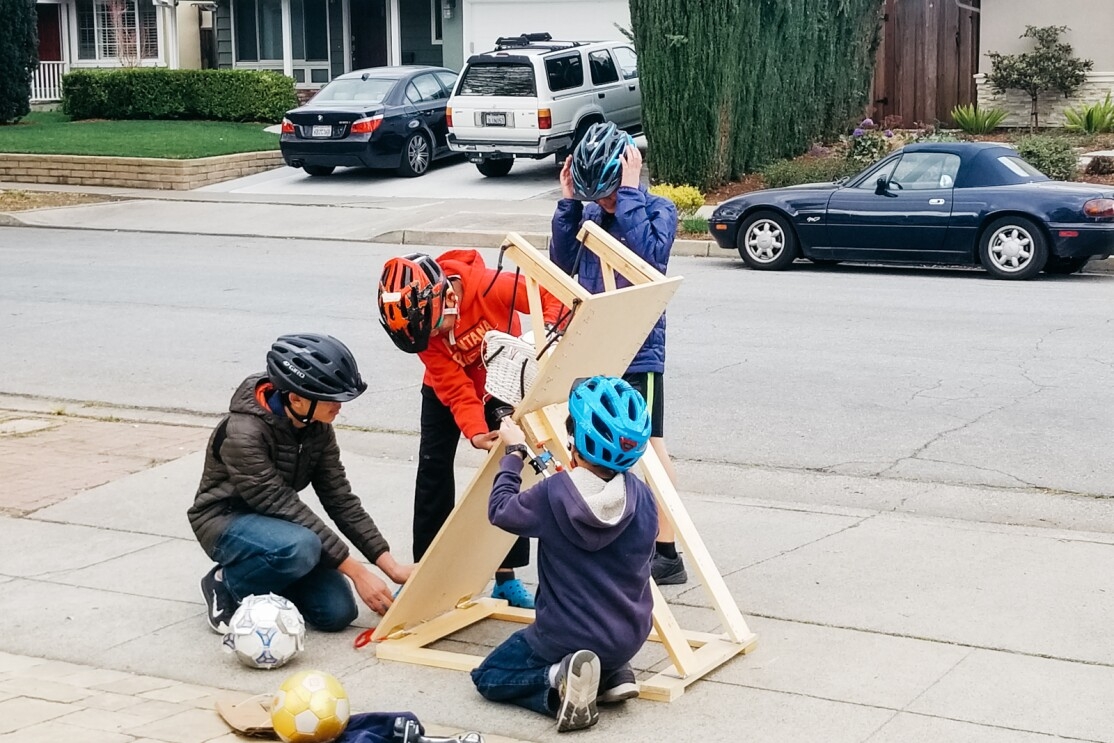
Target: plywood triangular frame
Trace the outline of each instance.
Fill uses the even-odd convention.
[[[545,332],[540,289],[544,289],[562,301],[573,312],[563,336],[550,353],[541,356],[537,378],[513,414],[526,433],[529,445],[546,448],[565,466],[569,465],[564,424],[569,389],[575,379],[598,374],[621,376],[683,279],[666,277],[593,222],[586,222],[577,238],[600,258],[606,291],[591,295],[519,234],[510,232],[502,248],[525,276],[535,342],[544,344]],[[509,607],[506,601],[483,596],[494,573],[516,538],[490,524],[487,517],[488,496],[503,452],[493,448],[387,614],[381,619],[373,635],[378,658],[469,671],[481,662],[483,657],[429,648],[431,644],[486,618],[523,623],[533,622],[533,611]],[[689,571],[704,588],[720,621],[721,633],[697,632],[682,629],[657,585],[652,585],[654,630],[648,639],[663,643],[672,665],[639,685],[641,698],[672,702],[688,685],[737,655],[751,652],[758,638],[751,632],[652,447],[640,461],[641,472],[684,549]],[[526,468],[522,487],[529,487],[538,477]],[[631,286],[617,287],[616,273],[626,279]]]

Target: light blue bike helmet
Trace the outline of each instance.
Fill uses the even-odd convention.
[[[571,393],[568,405],[575,427],[574,442],[578,454],[587,462],[619,472],[625,472],[635,464],[645,451],[651,432],[651,421],[644,398],[626,381],[615,377],[595,376],[577,385]]]
[[[622,163],[620,157],[635,141],[612,122],[592,124],[575,148],[571,165],[574,197],[583,201],[594,201],[608,196],[618,189],[622,175]]]

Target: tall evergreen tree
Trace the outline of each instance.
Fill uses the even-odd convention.
[[[38,53],[37,16],[34,0],[0,0],[0,17],[5,28],[0,34],[0,124],[14,123],[30,112],[31,77],[39,62]]]
[[[860,116],[868,98],[880,27],[882,0],[630,0],[632,25],[639,56],[644,125],[650,142],[653,173],[658,180],[712,187],[769,161],[801,152],[815,139],[837,134]]]

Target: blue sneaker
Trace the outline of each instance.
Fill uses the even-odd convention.
[[[507,600],[510,606],[518,608],[529,609],[535,609],[534,596],[519,579],[515,578],[496,585],[492,592],[492,598]]]

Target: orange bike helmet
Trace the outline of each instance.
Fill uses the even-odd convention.
[[[389,259],[384,266],[379,285],[378,300],[381,323],[395,345],[407,353],[418,353],[427,349],[432,330],[441,324],[444,311],[444,296],[449,284],[440,266],[427,254],[414,253]]]

